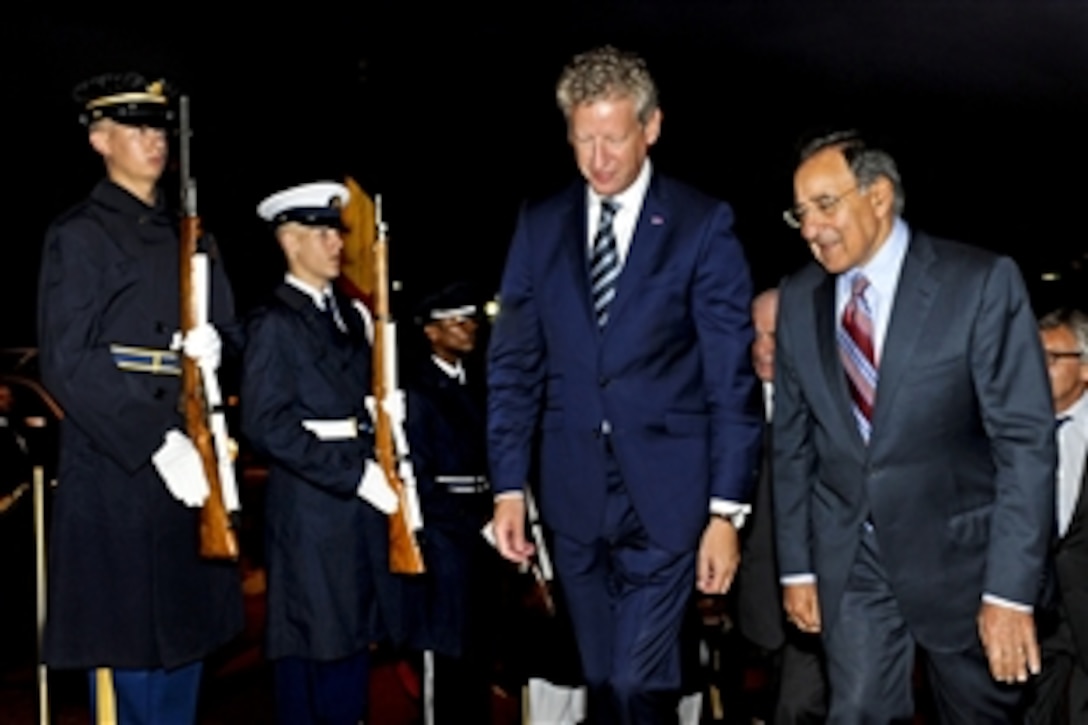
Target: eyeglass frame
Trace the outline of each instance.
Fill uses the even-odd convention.
[[[1080,351],[1058,351],[1044,350],[1044,352],[1048,366],[1057,364],[1061,359],[1072,359],[1074,358],[1081,359],[1085,357]],[[1087,360],[1081,364],[1088,364]]]
[[[825,216],[832,214],[845,198],[854,192],[863,193],[869,189],[856,185],[836,195],[822,195],[813,200],[811,204],[818,212]],[[805,216],[810,212],[800,205],[796,205],[783,211],[782,216],[787,225],[794,229],[800,229],[803,225]]]

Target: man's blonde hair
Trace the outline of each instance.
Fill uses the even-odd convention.
[[[556,93],[557,102],[565,117],[569,119],[572,111],[576,106],[614,97],[632,97],[635,101],[639,122],[646,123],[658,105],[657,89],[644,61],[636,55],[621,51],[611,46],[605,46],[575,56],[563,71],[557,84]]]

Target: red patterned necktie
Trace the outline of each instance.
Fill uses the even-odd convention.
[[[872,311],[865,297],[865,292],[869,286],[869,279],[858,273],[851,282],[851,296],[844,310],[838,338],[842,363],[845,371],[855,419],[862,437],[867,443],[870,437],[872,416],[878,374],[874,343]]]

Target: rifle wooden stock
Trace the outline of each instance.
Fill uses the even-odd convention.
[[[181,352],[183,406],[187,433],[198,451],[209,486],[209,495],[200,513],[200,556],[211,559],[237,560],[239,555],[238,541],[228,514],[224,491],[224,482],[220,474],[220,457],[227,456],[225,426],[221,418],[213,421],[211,415],[222,416],[222,411],[209,411],[207,393],[212,389],[218,398],[218,380],[205,380],[197,363]],[[196,210],[196,186],[190,171],[190,151],[191,133],[188,96],[180,96],[180,189],[183,214],[180,229],[179,250],[180,326],[183,336],[207,320],[210,291],[206,274],[200,275],[201,289],[195,289],[194,270],[198,242],[202,233],[200,219]],[[237,492],[233,487],[233,471],[229,469],[230,461],[225,457],[222,462],[231,475],[231,499],[237,508]],[[208,265],[204,260],[200,268],[205,273]],[[210,404],[218,406],[220,401],[215,399]],[[220,435],[218,440],[212,437],[217,431]],[[213,432],[212,422],[219,426]]]
[[[199,368],[194,360],[180,353],[182,370],[183,402],[187,433],[200,455],[209,486],[209,495],[201,510],[200,521],[200,553],[204,558],[237,560],[239,555],[238,542],[225,506],[216,453],[209,424]],[[185,215],[181,223],[180,264],[181,328],[184,334],[196,326],[196,304],[192,282],[192,261],[201,231],[199,217]]]
[[[400,458],[394,438],[393,422],[380,403],[394,391],[395,370],[389,368],[395,365],[395,338],[389,310],[388,251],[379,208],[377,225],[378,231],[374,246],[374,287],[373,291],[375,326],[373,352],[373,395],[375,399],[375,446],[378,462],[398,497],[399,503],[397,511],[389,516],[389,562],[392,573],[422,574],[425,570],[422,552],[411,523],[411,512],[419,503],[413,500],[415,492],[408,487],[400,474]]]

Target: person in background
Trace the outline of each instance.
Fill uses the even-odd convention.
[[[764,453],[750,523],[744,531],[741,561],[736,584],[737,625],[742,636],[767,654],[771,672],[772,716],[768,721],[781,725],[825,722],[827,715],[827,690],[821,643],[817,635],[804,633],[786,623],[775,552],[772,492],[773,468],[771,425],[774,409],[774,376],[776,319],[778,312],[778,289],[770,288],[757,295],[752,304],[752,315],[755,337],[752,348],[753,368],[762,385],[762,400],[765,414]]]
[[[433,668],[424,679],[426,703],[433,704],[433,723],[489,722],[491,717],[491,682],[496,602],[503,563],[481,533],[492,514],[492,497],[487,472],[484,387],[468,378],[466,359],[475,349],[479,314],[476,300],[468,284],[455,283],[427,295],[417,306],[415,322],[425,338],[429,352],[407,390],[406,430],[426,530],[423,545],[425,567],[424,590],[410,606],[423,606],[423,640],[416,643],[433,657]]]
[[[1037,613],[1042,652],[1042,670],[1032,683],[1025,722],[1033,725],[1088,722],[1088,496],[1084,495],[1088,487],[1088,315],[1079,309],[1063,308],[1043,316],[1039,321],[1039,330],[1047,361],[1055,413],[1059,463],[1056,490],[1056,535],[1053,545],[1055,590],[1049,601]]]

